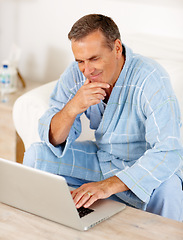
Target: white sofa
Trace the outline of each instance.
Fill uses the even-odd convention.
[[[126,36],[125,43],[135,51],[142,54],[152,58],[156,60],[166,68],[171,77],[172,85],[177,96],[180,106],[181,111],[183,114],[183,52],[183,48],[182,41],[175,39],[169,39],[156,36],[142,35],[139,34],[137,35]],[[55,85],[56,81],[51,82],[43,85],[35,89],[30,91],[18,98],[14,105],[13,112],[13,118],[16,130],[19,135],[23,141],[26,150],[32,143],[40,140],[37,129],[38,129],[38,120],[43,113],[45,112],[49,105],[49,97]],[[88,120],[84,117],[82,117],[83,127],[83,133],[80,137],[80,140],[88,139],[92,139],[94,137],[93,132],[89,129],[88,124]]]
[[[19,97],[16,101],[13,108],[13,119],[16,131],[22,140],[24,144],[25,150],[34,142],[36,142],[40,141],[40,138],[38,132],[38,121],[44,112],[48,109],[49,105],[49,98],[52,91],[57,81],[57,80],[50,82],[34,89]],[[85,115],[83,114],[81,118],[83,132],[79,138],[80,141],[87,139],[94,139],[94,131],[92,131],[89,127],[89,122]]]

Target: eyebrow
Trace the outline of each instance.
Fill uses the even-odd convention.
[[[85,60],[87,60],[91,60],[95,58],[98,58],[100,56],[95,55],[91,57]],[[80,62],[80,61],[84,61],[84,60],[78,59],[75,58],[75,61]]]

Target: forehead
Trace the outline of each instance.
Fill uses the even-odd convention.
[[[100,31],[96,31],[77,41],[73,40],[71,42],[73,54],[74,54],[75,58],[80,59],[86,59],[91,57],[91,55],[99,55],[103,52],[107,50],[109,50],[107,45],[106,40],[102,33]]]

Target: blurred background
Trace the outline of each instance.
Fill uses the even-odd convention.
[[[74,59],[71,49],[70,42],[67,37],[68,33],[75,22],[84,15],[92,13],[100,13],[112,17],[117,24],[120,30],[123,42],[135,51],[158,61],[164,66],[170,75],[173,87],[178,97],[180,103],[182,114],[183,112],[183,97],[182,90],[183,68],[183,0],[66,0],[0,0],[0,91],[1,95],[0,108],[0,157],[13,160],[22,161],[24,149],[22,142],[23,136],[30,141],[36,136],[37,126],[37,122],[34,118],[36,114],[32,110],[37,111],[40,115],[40,109],[36,106],[37,101],[35,96],[31,96],[24,110],[20,104],[17,121],[18,131],[13,121],[12,114],[14,103],[20,96],[28,91],[51,81],[57,80],[65,69]],[[21,120],[25,118],[29,123],[29,129],[26,124],[24,129]],[[8,69],[2,68],[2,64],[7,63],[7,59],[9,63]],[[41,87],[41,92],[37,95],[47,94],[48,89],[44,91]],[[35,132],[30,128],[33,124]],[[40,107],[44,107],[43,101]]]
[[[38,81],[43,83],[58,79],[61,74],[70,62],[74,60],[67,35],[71,27],[76,20],[86,14],[93,13],[101,13],[112,17],[119,27],[122,36],[122,40],[128,45],[128,39],[131,35],[131,40],[136,33],[149,35],[149,40],[151,40],[151,35],[158,35],[164,38],[177,38],[183,43],[183,0],[91,0],[66,0],[0,0],[0,64],[9,57],[13,45],[21,52],[18,62],[18,68],[25,80],[32,81]]]

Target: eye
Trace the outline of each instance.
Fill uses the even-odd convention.
[[[82,64],[84,62],[82,60],[78,60],[77,62],[78,64]]]
[[[96,61],[100,58],[98,57],[94,57],[96,58],[92,58],[92,61]]]

